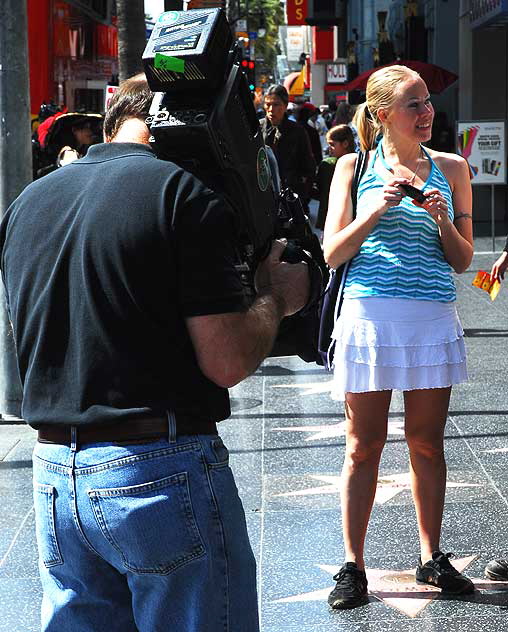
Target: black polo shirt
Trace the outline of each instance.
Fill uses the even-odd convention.
[[[120,421],[172,409],[180,427],[188,420],[219,421],[230,415],[228,392],[211,382],[200,371],[185,323],[185,317],[239,311],[245,307],[241,280],[236,270],[237,221],[232,208],[190,174],[171,163],[158,160],[148,146],[131,143],[108,143],[91,146],[87,156],[29,185],[10,207],[0,227],[1,266],[17,349],[19,369],[23,387],[22,417],[35,428],[42,423],[79,424]]]

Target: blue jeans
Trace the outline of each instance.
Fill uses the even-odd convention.
[[[228,462],[228,450],[217,435],[191,435],[139,445],[91,444],[81,447],[37,443],[34,452],[34,498],[40,573],[43,587],[42,631],[50,632],[258,632],[255,559],[248,539],[243,509]]]

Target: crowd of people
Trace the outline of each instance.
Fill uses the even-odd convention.
[[[85,156],[90,146],[102,141],[103,116],[97,113],[81,112],[68,112],[67,109],[51,102],[41,104],[32,137],[32,157],[33,179],[37,179],[77,159]]]
[[[256,298],[249,305],[237,261],[238,226],[230,203],[183,169],[156,158],[150,147],[150,131],[145,122],[153,96],[143,74],[125,81],[114,95],[104,119],[104,142],[96,143],[88,120],[71,120],[64,146],[75,152],[64,168],[56,168],[27,187],[8,209],[0,227],[0,261],[23,389],[23,417],[39,434],[34,453],[34,501],[43,592],[42,629],[48,632],[87,630],[259,631],[255,560],[249,542],[243,509],[216,424],[230,415],[228,388],[250,376],[272,349],[280,321],[302,309],[309,296],[309,276],[305,264],[283,262],[284,242],[276,239],[255,273]],[[267,147],[273,151],[282,185],[293,189],[307,206],[313,196],[319,200],[318,226],[324,228],[323,252],[331,269],[349,262],[340,314],[335,324],[333,397],[345,403],[346,449],[342,475],[341,502],[345,558],[327,602],[334,609],[354,608],[367,600],[364,546],[385,441],[392,390],[403,391],[412,488],[420,541],[415,580],[455,595],[474,591],[473,582],[454,568],[440,543],[446,481],[444,432],[452,386],[467,380],[466,355],[452,274],[466,271],[473,257],[471,188],[467,161],[455,154],[425,147],[432,135],[434,112],[426,85],[416,71],[396,65],[376,71],[367,82],[366,101],[355,112],[344,102],[324,117],[310,103],[288,114],[289,98],[284,86],[272,85],[264,97],[266,116],[260,123]],[[508,563],[497,559],[486,568],[490,577],[506,579]],[[364,153],[366,168],[354,183],[358,150]],[[424,191],[420,202],[407,193],[408,185]],[[507,257],[495,263],[496,275],[504,276]],[[323,135],[329,152],[323,158]]]

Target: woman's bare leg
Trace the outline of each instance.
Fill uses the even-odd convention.
[[[410,454],[411,487],[416,510],[421,548],[421,557],[423,564],[432,558],[432,552],[439,549],[442,518],[443,514],[446,485],[446,465],[444,455],[444,431],[448,411],[451,387],[446,388],[414,390],[404,392],[405,410],[405,432]]]
[[[364,543],[369,519],[376,491],[379,461],[386,440],[388,413],[391,397],[391,390],[365,393],[347,393],[345,402],[346,424],[346,452],[342,471],[341,492],[342,523],[346,562],[355,562],[360,570],[364,570]]]

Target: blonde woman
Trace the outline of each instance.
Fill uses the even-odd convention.
[[[417,73],[404,66],[394,65],[374,72],[367,83],[366,103],[360,106],[355,117],[362,149],[369,152],[367,169],[359,183],[357,217],[352,219],[351,188],[356,156],[352,154],[339,158],[332,183],[323,243],[326,260],[333,268],[352,258],[346,282],[344,303],[335,328],[334,396],[345,401],[346,425],[346,452],[342,475],[341,494],[345,563],[334,578],[337,583],[328,600],[332,608],[352,608],[367,600],[367,582],[363,557],[366,532],[376,490],[379,462],[386,438],[388,412],[393,388],[403,392],[405,412],[405,434],[410,456],[411,484],[419,530],[420,554],[415,580],[455,594],[474,591],[473,583],[454,568],[439,546],[446,482],[443,439],[452,385],[467,380],[463,333],[456,311],[453,272],[464,273],[472,260],[472,198],[468,167],[460,156],[425,149],[422,144],[430,139],[434,112],[425,83]],[[425,191],[422,204],[405,195],[402,185],[410,184]]]

